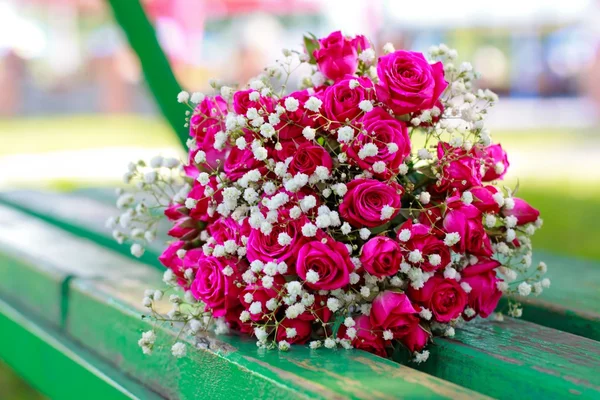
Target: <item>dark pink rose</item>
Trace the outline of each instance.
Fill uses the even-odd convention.
[[[446,279],[440,275],[433,275],[419,291],[409,287],[408,292],[409,297],[413,300],[432,311],[435,320],[442,323],[446,323],[458,317],[463,311],[467,303],[467,295],[456,280],[452,279]]]
[[[436,103],[442,93],[448,85],[444,78],[444,71],[442,63],[429,64],[422,53],[401,50],[390,54],[380,57],[377,67],[377,73],[380,81],[377,87],[377,94],[380,100],[385,103],[398,115],[431,109]]]
[[[468,295],[468,306],[475,310],[477,314],[485,318],[489,316],[495,309],[502,294],[497,288],[497,282],[501,281],[496,275],[495,269],[501,265],[498,261],[490,259],[481,259],[477,264],[467,267],[461,271],[461,282],[469,283],[471,290]],[[475,317],[475,315],[471,316],[463,315],[464,320],[469,320]]]
[[[328,322],[331,318],[333,314],[327,306],[327,296],[314,293],[315,299],[312,305],[306,308],[306,311],[297,317],[297,318],[309,321],[313,321]]]
[[[255,108],[258,112],[263,111],[262,116],[272,112],[274,110],[273,101],[270,97],[265,97],[260,94],[258,100],[250,100],[250,94],[256,90],[251,89],[246,90],[238,91],[233,95],[233,105],[234,111],[238,114],[246,116],[246,114],[249,108]]]
[[[372,82],[367,78],[362,77],[348,76],[329,87],[324,91],[321,98],[323,102],[321,110],[325,118],[322,122],[326,129],[333,130],[338,128],[347,121],[353,121],[364,113],[359,107],[359,103],[364,100],[375,100],[375,95]],[[357,80],[360,85],[352,90],[349,85],[351,80]]]
[[[419,316],[420,308],[417,304],[416,309],[406,294],[386,290],[375,297],[373,301],[370,316],[371,326],[384,330],[391,330],[394,334],[394,338],[398,339],[402,337],[418,325],[420,320]]]
[[[320,145],[307,142],[300,145],[296,150],[291,162],[288,166],[288,172],[295,176],[298,173],[303,173],[310,176],[314,173],[317,166],[325,166],[330,172],[332,171],[333,163],[328,151]]]
[[[444,230],[448,233],[458,233],[460,236],[460,240],[454,247],[455,251],[462,253],[468,253],[479,256],[486,256],[488,257],[492,255],[492,249],[490,240],[483,227],[481,213],[475,206],[464,204],[458,197],[447,199],[448,209],[444,218],[443,224]]]
[[[197,176],[197,169],[196,164],[192,162],[195,155],[199,149],[206,153],[206,165],[213,168],[217,165],[216,161],[224,157],[226,149],[221,151],[214,148],[214,136],[217,132],[225,130],[224,118],[228,114],[226,101],[220,96],[214,97],[207,97],[197,105],[189,121],[190,129],[190,136],[196,139],[197,150],[190,152],[190,161],[189,165],[186,169],[186,173],[194,178]]]
[[[299,146],[305,143],[310,143],[302,136],[289,140],[281,140],[280,143],[282,146],[281,150],[273,150],[273,155],[275,160],[285,162],[288,157],[293,157],[297,150]]]
[[[172,237],[184,240],[189,240],[198,234],[198,222],[188,216],[184,216],[176,221],[167,234]]]
[[[463,191],[473,186],[481,186],[481,165],[479,159],[475,156],[473,152],[467,152],[461,148],[455,148],[444,142],[439,142],[437,151],[442,175],[435,187],[436,191],[441,192],[456,189]]]
[[[236,307],[239,303],[238,296],[241,290],[236,284],[236,282],[241,282],[241,273],[248,268],[245,261],[235,258],[215,257],[202,254],[197,260],[196,269],[196,275],[190,289],[195,298],[203,301],[212,311],[214,317],[223,317],[229,309]],[[222,271],[227,267],[231,267],[233,273],[229,276]]]
[[[381,332],[376,332],[374,327],[371,324],[370,317],[363,315],[354,318],[355,322],[356,336],[354,339],[350,339],[354,348],[364,350],[382,357],[387,357],[386,346]],[[347,329],[345,325],[341,325],[338,331],[338,337],[341,338],[349,339],[346,335]]]
[[[473,187],[469,189],[473,197],[473,201],[472,204],[482,212],[487,213],[491,213],[495,214],[499,212],[500,208],[498,204],[492,196],[499,191],[495,187],[490,185],[483,186]]]
[[[352,74],[356,71],[358,64],[358,54],[356,46],[360,42],[347,38],[342,35],[341,31],[337,31],[332,33],[328,36],[319,40],[319,48],[313,52],[315,58],[320,71],[329,79],[336,80],[348,74]]]
[[[360,258],[362,267],[372,275],[379,277],[391,276],[397,273],[402,259],[402,255],[399,244],[389,237],[377,236],[370,239],[362,248]]]
[[[529,205],[525,200],[518,198],[513,198],[514,202],[514,209],[510,210],[503,209],[503,215],[508,216],[513,216],[517,218],[517,224],[522,225],[535,222],[539,218],[540,212],[536,209]]]
[[[401,205],[401,198],[403,191],[403,187],[394,182],[386,183],[373,179],[356,179],[347,184],[347,191],[339,208],[340,215],[353,226],[359,228],[366,227],[373,228],[384,224],[395,217],[399,212]],[[389,218],[382,219],[381,211],[385,206],[393,207],[394,211]]]
[[[291,344],[303,344],[307,342],[310,338],[311,334],[311,330],[312,325],[310,321],[303,320],[298,318],[292,319],[284,318],[280,323],[277,328],[276,339],[277,342],[286,341]],[[287,328],[294,328],[296,331],[296,335],[291,338],[287,336]]]
[[[352,43],[357,50],[358,54],[359,54],[363,51],[369,48],[371,48],[371,45],[367,38],[363,35],[357,35],[352,39]]]
[[[242,177],[244,174],[253,169],[258,169],[263,174],[267,173],[267,168],[264,162],[257,160],[249,147],[241,150],[236,146],[231,149],[231,150],[224,164],[224,171],[228,178],[232,180],[236,180]],[[252,135],[247,134],[246,139],[248,143],[251,143],[253,139]]]
[[[423,257],[423,261],[419,263],[421,269],[429,272],[445,268],[451,261],[450,249],[436,236],[431,228],[424,224],[413,224],[412,220],[408,220],[399,228],[398,233],[399,239],[403,229],[408,229],[411,233],[409,240],[405,242],[401,242],[402,252],[406,258],[410,252],[415,250],[419,250]],[[441,258],[439,264],[433,265],[430,260],[432,255],[437,255]]]
[[[320,240],[315,240],[304,244],[299,250],[296,265],[296,271],[298,275],[304,282],[306,286],[318,290],[332,290],[340,288],[349,284],[349,274],[354,270],[354,266],[350,259],[348,251],[344,243],[338,242],[331,238],[325,238],[326,242],[324,243]],[[307,272],[312,270],[318,273],[319,278],[317,282],[313,283],[306,281]]]
[[[270,234],[264,235],[259,229],[252,229],[249,235],[247,245],[247,259],[251,262],[257,260],[268,262],[275,260],[279,262],[285,262],[288,266],[288,271],[292,272],[295,265],[299,250],[309,239],[304,237],[301,230],[303,224],[307,222],[306,218],[297,220],[290,220],[274,225]],[[280,233],[287,233],[291,238],[291,242],[283,246],[279,244],[278,237]]]
[[[419,325],[418,325],[405,334],[400,340],[411,352],[420,352],[427,344],[431,338],[431,334],[424,329]]]
[[[303,136],[302,132],[305,127],[316,127],[317,123],[314,116],[314,112],[308,110],[304,108],[304,104],[311,96],[307,90],[293,92],[279,101],[281,106],[285,107],[285,101],[287,97],[291,97],[297,99],[299,103],[298,110],[291,112],[286,110],[285,112],[280,115],[280,123],[275,125],[280,141],[286,141],[293,140],[297,142],[305,140]]]
[[[240,315],[243,310],[244,312],[244,308],[241,304],[236,307],[228,309],[224,317],[225,320],[230,329],[246,334],[251,335],[253,334],[254,329],[251,322],[242,322],[240,319]]]
[[[230,217],[222,217],[208,225],[207,230],[210,236],[215,240],[217,244],[223,244],[229,240],[234,240],[238,245],[242,245],[242,236],[249,237],[251,229],[246,217],[241,223]]]
[[[502,148],[501,144],[493,144],[480,150],[482,154],[482,158],[484,162],[485,173],[483,177],[483,181],[493,181],[502,179],[506,173],[510,164],[508,160],[507,154]]]
[[[281,296],[280,296],[285,280],[282,275],[275,275],[273,285],[269,288],[265,288],[260,280],[257,282],[248,286],[239,292],[239,300],[242,305],[250,314],[251,319],[254,321],[260,321],[264,322],[273,319],[277,310],[270,311],[265,304],[271,299],[279,300]],[[255,302],[259,302],[261,305],[261,311],[258,313],[254,313],[250,312],[250,305]],[[252,295],[252,301],[246,302],[246,297],[247,293]]]
[[[175,241],[168,245],[168,246],[158,258],[161,263],[167,268],[173,271],[173,272],[181,281],[179,281],[180,285],[184,285],[185,283],[183,279],[184,270],[183,269],[183,260],[177,255],[177,251],[183,248],[185,244],[183,241]]]
[[[202,186],[199,182],[195,181],[194,185],[188,195],[188,197],[197,201],[197,202],[194,208],[190,210],[190,217],[196,220],[207,222],[214,221],[219,215],[216,213],[209,213],[209,207],[212,200],[216,201],[217,203],[222,201],[222,196],[221,189],[217,188],[216,178],[212,177],[207,185],[215,192],[212,196],[207,196],[205,193],[206,186]]]
[[[398,121],[382,108],[377,107],[362,117],[363,128],[352,142],[350,146],[345,145],[344,149],[351,161],[362,169],[367,170],[380,178],[387,179],[394,175],[398,174],[400,166],[411,151],[411,144],[406,125],[402,121]],[[378,147],[378,151],[377,155],[367,157],[362,160],[359,156],[359,151],[366,143],[373,143]],[[385,163],[386,168],[383,173],[374,172],[372,168],[373,164],[380,161]],[[397,145],[398,149],[394,153],[390,152],[387,145],[392,142]]]
[[[170,206],[165,209],[164,213],[167,218],[171,221],[175,221],[182,217],[186,216],[187,214],[187,209],[185,206],[178,203],[172,203]]]

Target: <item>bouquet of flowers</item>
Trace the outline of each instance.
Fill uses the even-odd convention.
[[[484,123],[486,114],[498,98],[492,91],[475,88],[476,74],[469,63],[456,64],[457,52],[443,45],[430,48],[429,55],[384,46],[379,58],[365,36],[348,37],[337,31],[324,38],[305,37],[303,50],[283,50],[283,58],[247,85],[238,89],[212,82],[215,94],[181,92],[177,100],[188,105],[189,157],[185,163],[157,156],[148,163],[132,163],[124,179],[146,194],[122,193],[117,202],[124,213],[108,222],[117,241],[133,241],[130,252],[140,257],[146,244],[155,238],[158,224],[165,217],[173,224],[168,233],[173,239],[160,257],[173,308],[163,316],[155,305],[166,290],[147,290],[143,303],[156,323],[181,322],[182,331],[193,336],[201,330],[214,329],[218,334],[231,330],[255,337],[258,346],[288,350],[292,344],[308,344],[312,348],[359,348],[385,357],[403,346],[418,363],[428,359],[426,347],[436,335],[453,336],[455,326],[478,316],[489,317],[503,293],[511,296],[507,314],[518,318],[521,312],[518,296],[536,295],[549,285],[544,262],[532,269],[531,235],[543,224],[538,211],[516,196],[516,190],[498,186],[510,164],[501,144],[494,144]],[[308,71],[298,90],[286,93],[291,76],[298,70]],[[145,332],[139,343],[145,353],[151,353],[156,339],[154,330]],[[175,356],[185,355],[186,345],[178,341],[171,348]]]

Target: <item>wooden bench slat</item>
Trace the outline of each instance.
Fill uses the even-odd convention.
[[[551,288],[538,297],[528,297],[523,301],[524,307],[523,319],[539,324],[600,341],[600,273],[600,264],[556,256],[537,250],[534,254],[534,267],[541,260],[545,260],[549,266],[548,276],[553,280]],[[0,193],[0,201],[18,207],[22,210],[56,224],[69,231],[92,240],[97,243],[131,257],[128,246],[120,246],[113,240],[109,231],[104,226],[105,219],[118,213],[113,203],[114,193],[105,189],[88,189],[66,194],[49,192],[21,191]],[[140,260],[145,263],[162,268],[156,257],[161,253],[161,246],[157,243],[155,247],[149,248]]]
[[[155,357],[144,356],[136,344],[142,331],[150,329],[149,323],[140,319],[139,303],[144,289],[158,286],[161,273],[145,265],[99,247],[97,251],[91,250],[92,243],[37,220],[20,212],[0,207],[0,213],[5,221],[12,219],[26,224],[29,236],[25,244],[7,234],[0,235],[3,250],[14,245],[18,252],[27,251],[27,243],[35,243],[38,237],[52,236],[57,248],[48,257],[40,250],[32,250],[28,256],[30,265],[35,265],[35,260],[70,276],[67,291],[63,291],[66,315],[63,328],[67,335],[114,366],[161,394],[173,398],[251,397],[306,398],[394,398],[400,393],[405,397],[428,398],[484,398],[475,392],[370,354],[357,351],[329,351],[313,352],[301,346],[288,353],[267,352],[257,349],[252,339],[233,336],[207,337],[211,344],[210,350],[190,351],[188,357],[177,360],[167,355],[168,347],[158,351]],[[0,267],[16,274],[21,265],[8,263]],[[24,298],[31,293],[23,293]]]
[[[135,382],[128,379],[121,373],[105,362],[63,338],[50,328],[35,323],[32,316],[21,313],[0,299],[0,330],[3,342],[0,346],[0,359],[7,363],[29,382],[33,382],[35,387],[50,398],[56,399],[79,398],[104,400],[109,399],[134,399],[141,398],[151,400],[160,399],[160,396]]]

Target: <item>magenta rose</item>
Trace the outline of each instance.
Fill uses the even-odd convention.
[[[431,228],[424,224],[413,224],[412,220],[408,220],[398,229],[398,237],[400,238],[403,230],[407,228],[410,232],[410,238],[405,242],[401,242],[402,252],[406,259],[411,251],[418,250],[421,252],[423,259],[419,264],[421,269],[429,272],[445,268],[451,261],[450,249],[436,236]],[[435,262],[433,265],[431,261],[438,258],[429,256],[439,256],[439,263]]]
[[[297,142],[299,141],[305,141],[302,132],[305,127],[316,127],[317,123],[314,116],[314,112],[308,110],[304,108],[304,103],[311,97],[307,90],[293,92],[279,101],[280,105],[284,107],[286,98],[291,97],[297,99],[299,103],[298,109],[292,112],[287,110],[280,115],[280,123],[274,126],[278,133],[279,139],[283,141],[293,140]]]
[[[463,191],[473,186],[481,186],[482,182],[480,160],[471,152],[467,152],[460,148],[455,148],[444,142],[439,142],[437,151],[440,165],[441,165],[442,175],[435,187],[435,191],[440,192],[449,191],[453,189],[457,189]]]
[[[168,245],[168,246],[158,258],[161,263],[167,268],[173,271],[173,272],[178,278],[183,279],[183,260],[177,255],[177,251],[183,248],[185,244],[183,241],[175,241]],[[185,281],[180,282],[180,286],[183,282]]]
[[[338,128],[347,121],[353,121],[358,117],[364,113],[359,107],[359,103],[364,100],[375,100],[375,95],[372,82],[367,78],[362,77],[348,76],[329,87],[324,91],[321,98],[323,102],[321,110],[325,118],[322,122],[330,131]],[[359,86],[354,89],[350,88],[350,80],[358,80]]]
[[[222,217],[208,225],[207,230],[210,236],[215,240],[217,244],[223,244],[229,240],[234,240],[238,245],[242,245],[242,236],[249,237],[251,229],[247,218],[240,222],[236,221],[230,217]]]
[[[273,150],[273,155],[275,160],[285,162],[287,158],[293,157],[295,154],[299,146],[303,144],[309,142],[302,136],[289,140],[281,140],[280,142],[281,146],[281,150]]]
[[[239,300],[242,305],[250,314],[251,319],[254,321],[262,321],[264,322],[272,318],[271,314],[278,310],[269,310],[266,305],[269,300],[274,299],[279,300],[281,291],[285,282],[285,278],[280,275],[275,275],[273,285],[269,288],[264,287],[261,281],[255,283],[247,286],[239,292]],[[250,305],[255,302],[259,302],[261,306],[260,312],[256,313],[250,312]],[[248,303],[246,297],[249,293],[253,299]]]
[[[468,306],[475,310],[477,314],[485,318],[489,316],[495,309],[503,293],[497,289],[497,282],[501,281],[496,275],[494,269],[501,265],[498,261],[490,259],[481,259],[477,264],[467,267],[461,271],[461,281],[470,285],[471,289],[468,295]],[[475,315],[471,316],[463,315],[464,320],[469,320],[475,317]]]
[[[257,260],[265,262],[269,262],[275,260],[279,262],[285,262],[288,266],[288,271],[291,271],[295,265],[299,250],[306,243],[308,239],[302,235],[301,227],[308,220],[304,219],[298,220],[291,220],[274,225],[272,231],[267,235],[263,234],[259,229],[252,229],[249,235],[247,243],[247,259],[251,262]],[[291,242],[283,247],[278,241],[278,237],[280,233],[287,233],[291,238]]]
[[[231,258],[207,256],[204,254],[198,258],[196,266],[196,275],[190,289],[195,298],[204,302],[207,306],[211,308],[213,316],[217,317],[221,317],[225,315],[228,309],[236,307],[239,303],[238,296],[241,290],[235,283],[241,281],[241,274],[247,267],[245,261],[235,258]],[[227,275],[223,271],[227,266],[233,271],[231,275]]]
[[[510,210],[503,209],[503,215],[508,216],[513,216],[517,218],[517,224],[522,225],[535,222],[539,218],[540,212],[536,209],[529,205],[525,200],[518,198],[513,198],[514,204],[514,209]]]
[[[192,152],[194,156],[200,149],[206,153],[206,164],[213,168],[217,166],[217,160],[222,159],[226,150],[218,150],[214,148],[214,137],[217,132],[225,130],[224,118],[227,114],[227,103],[221,96],[207,97],[197,105],[189,121],[190,131],[190,136],[196,139],[197,149],[190,153],[190,167],[185,171],[197,176],[197,170],[194,166]]]
[[[313,144],[312,142],[307,142],[300,145],[296,150],[291,162],[288,166],[288,172],[295,176],[298,173],[303,173],[309,175],[309,176],[313,174],[318,166],[325,166],[331,173],[333,165],[333,162],[329,153],[321,146],[317,144]]]
[[[454,247],[455,251],[462,253],[466,252],[478,256],[486,256],[488,257],[492,255],[492,249],[490,240],[484,229],[482,222],[481,213],[475,206],[464,204],[458,197],[447,199],[448,209],[443,221],[443,228],[448,233],[457,233],[461,236],[459,241]]]
[[[352,162],[364,170],[368,170],[380,178],[387,179],[399,173],[399,168],[407,156],[409,156],[411,151],[411,144],[406,125],[402,121],[398,121],[382,108],[377,107],[362,117],[363,128],[349,147],[344,145],[344,149]],[[377,155],[367,157],[362,160],[359,156],[360,149],[367,143],[373,143],[378,147],[378,151]],[[374,172],[372,167],[375,162],[384,162],[386,167],[383,173]],[[387,144],[394,143],[397,147],[396,152],[390,152]]]
[[[400,340],[409,351],[414,352],[419,352],[424,349],[427,344],[431,338],[431,334],[420,326],[421,325],[417,325],[404,335]]]
[[[167,233],[169,236],[180,239],[185,240],[189,240],[198,234],[198,230],[199,226],[198,222],[191,218],[186,216],[177,220]]]
[[[377,94],[380,100],[387,104],[397,115],[432,109],[442,93],[448,85],[444,78],[444,71],[442,63],[429,64],[422,53],[401,50],[390,54],[380,57],[377,67],[377,73],[380,81],[377,87]]]
[[[240,315],[243,310],[244,312],[244,308],[241,304],[236,307],[228,309],[226,314],[224,316],[225,321],[230,329],[237,331],[244,334],[251,335],[253,334],[254,329],[251,322],[242,322],[240,319]]]
[[[348,38],[342,35],[341,31],[337,31],[324,38],[318,40],[319,44],[319,48],[313,52],[315,58],[319,69],[328,79],[336,80],[348,74],[352,74],[356,71],[358,64],[358,56],[357,45],[365,45],[359,40]]]
[[[246,116],[246,114],[249,108],[254,108],[258,111],[263,111],[263,115],[273,112],[274,108],[273,101],[270,97],[265,97],[260,94],[258,100],[250,100],[250,94],[256,90],[251,89],[247,89],[249,90],[237,91],[233,96],[233,105],[234,111],[238,114]]]
[[[304,244],[299,250],[296,265],[296,271],[299,277],[305,281],[305,285],[316,290],[331,290],[338,289],[349,284],[349,274],[354,270],[354,266],[350,259],[348,250],[344,244],[331,238],[325,238],[326,242],[319,240],[315,240]],[[311,270],[318,274],[318,278],[317,282],[313,283],[306,281],[307,273]]]
[[[485,172],[483,177],[483,181],[493,181],[502,179],[506,173],[510,164],[508,160],[507,154],[502,148],[501,144],[493,144],[480,150],[482,154],[482,158],[484,162]]]
[[[473,187],[468,190],[472,193],[473,200],[472,204],[482,212],[487,213],[491,213],[495,214],[499,212],[500,208],[498,204],[493,197],[498,191],[496,187],[489,185],[483,186]]]
[[[402,255],[399,244],[389,237],[377,236],[370,239],[362,248],[360,258],[362,267],[372,275],[379,277],[391,276],[397,273],[402,259]]]
[[[461,315],[467,303],[467,295],[456,280],[452,279],[446,279],[440,275],[435,275],[428,280],[420,290],[416,290],[411,287],[408,290],[408,294],[412,300],[431,310],[436,321],[443,323],[447,323]]]
[[[401,198],[403,191],[403,187],[394,182],[386,183],[373,179],[356,179],[347,184],[348,190],[339,206],[340,215],[353,226],[359,228],[366,227],[373,228],[384,224],[395,217],[401,209]],[[382,219],[382,210],[386,205],[395,209],[390,217]]]
[[[222,201],[222,195],[221,190],[217,188],[216,177],[211,177],[207,186],[211,188],[215,193],[211,196],[207,196],[205,193],[206,186],[201,185],[199,182],[195,181],[194,185],[188,195],[188,197],[197,201],[195,207],[190,210],[190,217],[196,220],[207,222],[213,221],[218,217],[218,213],[209,213],[209,207],[212,200],[218,202]]]
[[[332,311],[327,307],[327,296],[314,293],[315,299],[312,305],[308,307],[306,307],[306,311],[296,318],[308,321],[313,321],[328,322],[333,315]]]
[[[280,323],[277,329],[276,338],[276,342],[285,341],[291,344],[304,344],[309,340],[311,335],[312,325],[310,321],[299,319],[298,318],[292,319],[284,318]],[[296,330],[296,335],[291,338],[287,336],[287,328],[292,328]]]
[[[396,339],[403,337],[408,332],[418,325],[420,320],[419,315],[420,307],[413,305],[406,294],[387,290],[376,296],[373,301],[370,316],[372,326],[385,330],[392,330]]]
[[[224,164],[224,171],[228,178],[232,180],[236,180],[242,177],[244,174],[253,169],[258,169],[263,174],[267,173],[267,168],[264,162],[257,160],[249,147],[241,150],[236,146],[231,149],[231,150]],[[250,134],[246,135],[246,140],[250,143],[254,139]]]
[[[354,348],[364,350],[382,357],[387,357],[386,346],[385,342],[383,339],[381,332],[375,332],[375,328],[372,326],[370,317],[363,315],[354,318],[355,322],[354,328],[356,329],[356,337],[350,340]],[[345,325],[342,325],[338,331],[338,337],[341,338],[349,339],[346,335],[347,329]]]

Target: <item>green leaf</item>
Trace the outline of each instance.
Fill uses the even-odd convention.
[[[339,329],[346,317],[345,315],[339,315],[336,319],[332,330],[332,334],[334,338],[337,337],[338,331]]]
[[[314,34],[309,33],[309,34],[304,36],[303,39],[306,50],[309,57],[309,61],[307,61],[311,64],[316,64],[316,60],[313,53],[316,50],[320,47],[319,44],[318,40]]]

